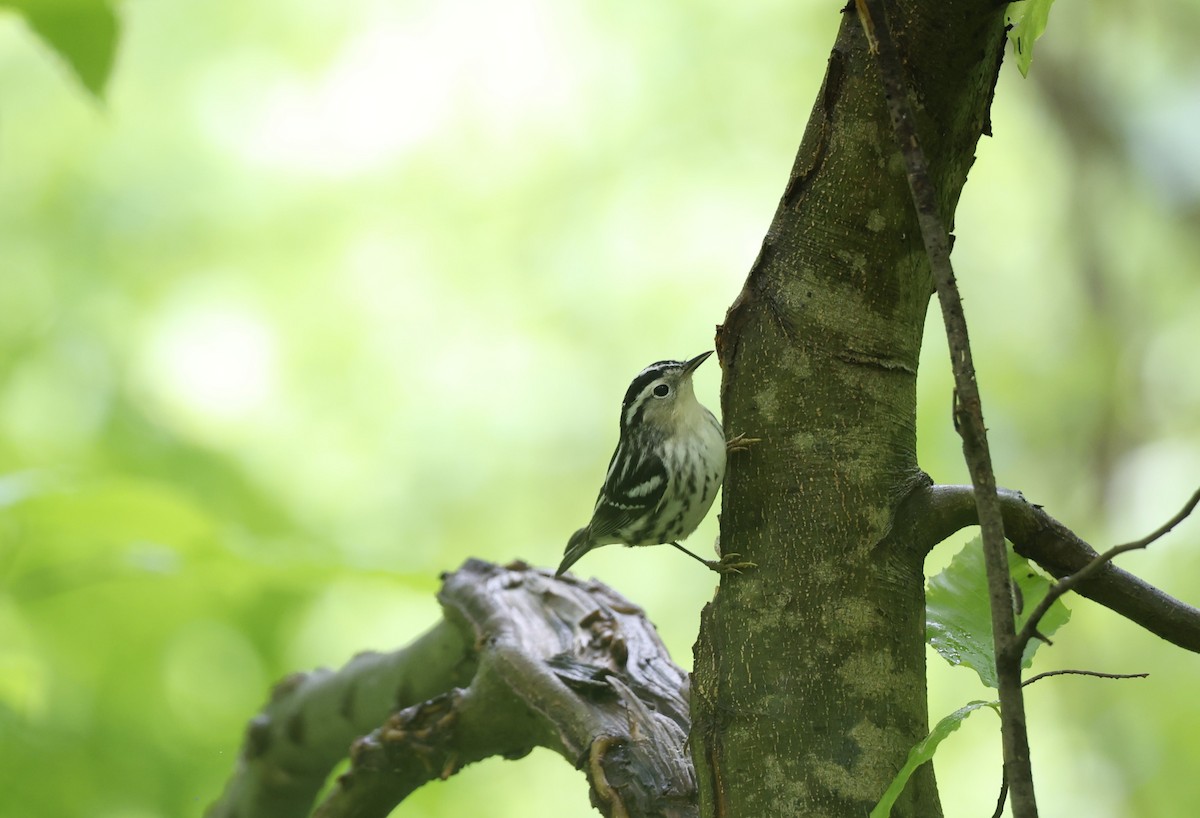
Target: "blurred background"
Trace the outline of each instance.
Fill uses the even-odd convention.
[[[619,401],[632,375],[652,360],[701,353],[740,287],[781,193],[837,28],[840,3],[764,1],[673,4],[367,0],[124,2],[116,69],[104,103],[97,102],[13,13],[0,14],[0,793],[0,816],[198,816],[231,770],[245,723],[281,675],[403,645],[437,620],[437,576],[470,556],[556,565],[568,534],[585,521],[616,438]],[[955,259],[968,313],[1000,484],[1020,489],[1099,548],[1143,536],[1177,511],[1200,478],[1200,2],[1167,0],[1137,9],[1108,1],[1057,5],[1027,81],[1006,64],[993,108],[994,139],[984,139],[957,217]],[[1200,660],[1077,598],[1073,619],[1034,667],[1152,673],[1145,681],[1046,680],[1028,691],[1034,763],[1045,815],[1200,815]],[[592,816],[582,775],[543,751],[517,763],[491,761],[419,792],[404,815],[566,816]],[[700,611],[717,580],[670,549],[598,550],[580,566],[647,608],[679,663],[688,668]],[[997,720],[981,711],[944,745],[937,766],[948,816],[991,814],[1000,780]],[[940,482],[967,481],[950,419],[950,375],[935,309],[920,378],[921,464]],[[1144,551],[1119,563],[1194,605],[1200,604],[1200,519]],[[930,653],[931,718],[990,693]],[[700,398],[715,409],[720,372],[710,365],[697,375]],[[690,541],[703,552],[716,534],[715,514]],[[930,559],[936,571],[959,546],[947,542]]]

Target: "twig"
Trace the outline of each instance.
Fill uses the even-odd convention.
[[[1021,651],[1015,641],[1015,626],[1002,517],[988,445],[966,323],[949,256],[949,235],[939,215],[935,186],[915,128],[915,119],[904,77],[903,66],[882,0],[856,0],[857,10],[872,51],[877,54],[877,61],[896,140],[903,158],[920,230],[941,306],[949,346],[958,399],[954,416],[975,491],[986,563],[1001,712],[1004,765],[1012,793],[1014,818],[1035,818],[1037,814],[1020,678]]]
[[[1108,679],[1125,679],[1144,678],[1148,677],[1149,673],[1123,674],[1116,674],[1076,669],[1061,669],[1040,673],[1022,682],[1022,687],[1028,686],[1047,677],[1066,675],[1080,675]],[[1008,793],[1008,783],[1006,771],[1002,768],[1002,780],[996,806],[991,818],[999,818],[1003,815]]]
[[[1120,680],[1125,679],[1148,678],[1149,673],[1117,674],[1077,669],[1059,669],[1040,673],[1024,681],[1021,686],[1028,686],[1047,677],[1066,675],[1080,675],[1098,678]]]
[[[1200,489],[1197,489],[1182,509],[1163,525],[1142,539],[1116,546],[1095,557],[1088,564],[1078,571],[1061,579],[1052,586],[1044,597],[1031,613],[1017,637],[1018,650],[1022,652],[1030,639],[1037,635],[1037,626],[1044,615],[1055,602],[1117,556],[1128,551],[1144,548],[1159,539],[1188,517],[1200,502]]]
[[[1038,674],[1022,682],[1022,687],[1028,686],[1045,678],[1064,675],[1079,675],[1107,679],[1124,679],[1147,678],[1149,673],[1123,674],[1116,674],[1076,669],[1059,669]],[[1002,780],[996,806],[991,818],[999,818],[1003,815],[1008,793],[1008,784],[1006,771],[1002,767]]]

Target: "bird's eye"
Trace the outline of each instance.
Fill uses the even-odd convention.
[[[661,398],[666,397],[670,392],[670,386],[664,383],[661,383],[654,387],[653,392],[654,396]]]

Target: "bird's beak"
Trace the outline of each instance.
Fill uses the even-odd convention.
[[[683,371],[684,376],[690,376],[705,360],[711,356],[712,350],[703,353],[687,361],[684,366]]]

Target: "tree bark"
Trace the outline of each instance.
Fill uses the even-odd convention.
[[[694,668],[692,746],[704,815],[862,816],[870,810],[906,757],[909,748],[928,733],[925,673],[923,544],[888,536],[898,507],[921,478],[915,455],[915,386],[919,352],[932,281],[877,75],[856,16],[845,15],[821,90],[781,203],[748,279],[718,332],[718,350],[724,370],[722,401],[725,430],[762,439],[747,455],[733,458],[724,484],[722,548],[759,564],[758,570],[727,578],[702,618]],[[1004,43],[1003,7],[979,2],[925,3],[905,0],[891,14],[907,63],[912,98],[920,103],[917,126],[932,167],[943,221],[949,225],[979,136],[988,130],[988,112]],[[893,814],[928,816],[941,814],[932,772],[926,765],[915,777]]]

